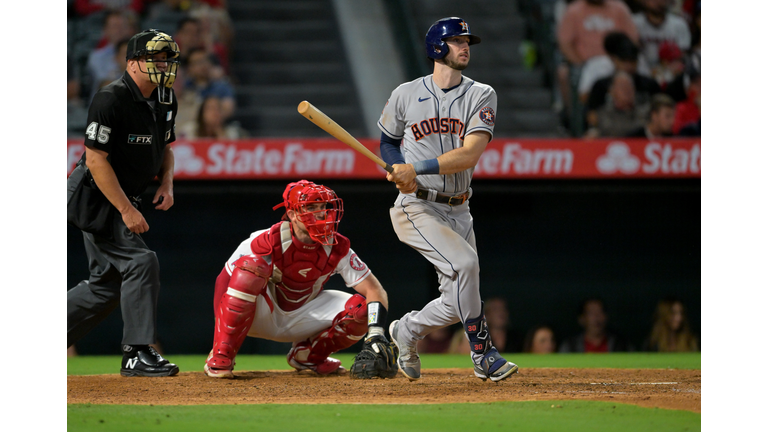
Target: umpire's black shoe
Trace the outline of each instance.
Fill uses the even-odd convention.
[[[153,347],[146,345],[133,346],[129,345],[123,345],[123,355],[121,371],[121,375],[129,377],[134,376],[159,377],[176,375],[179,371],[178,366],[163,358]]]

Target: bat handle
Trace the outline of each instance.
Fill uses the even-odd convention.
[[[390,164],[386,163],[384,168],[387,172],[391,174],[392,173],[394,169]]]

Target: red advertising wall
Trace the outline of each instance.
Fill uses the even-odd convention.
[[[497,137],[490,143],[477,164],[474,177],[493,179],[618,178],[690,178],[701,177],[701,151],[700,139],[675,138],[666,140],[651,141],[644,139],[605,139],[595,140],[561,139],[521,139]],[[265,138],[240,140],[181,140],[172,144],[175,156],[175,179],[290,179],[310,177],[332,179],[364,179],[385,177],[386,172],[370,160],[335,139],[297,138]],[[69,174],[84,151],[83,140],[68,140],[67,170]],[[379,141],[364,138],[361,143],[378,155]]]

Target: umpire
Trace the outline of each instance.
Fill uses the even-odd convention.
[[[169,35],[153,28],[134,35],[128,42],[126,71],[122,77],[99,90],[95,95],[89,109],[85,134],[85,153],[68,179],[68,222],[82,230],[91,276],[67,292],[68,347],[72,346],[103,320],[120,304],[124,326],[123,332],[121,376],[170,376],[179,373],[179,367],[165,359],[149,345],[157,341],[156,325],[157,301],[160,288],[159,265],[155,252],[148,248],[140,235],[150,229],[141,212],[140,196],[157,175],[160,184],[152,202],[158,210],[168,210],[173,204],[173,180],[174,158],[170,143],[175,140],[174,125],[178,106],[172,88],[178,66],[179,48]]]

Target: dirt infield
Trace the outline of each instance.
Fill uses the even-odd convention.
[[[580,400],[603,401],[634,404],[644,407],[653,407],[701,412],[701,371],[670,369],[533,369],[525,369],[503,382],[493,383],[475,378],[471,369],[433,369],[423,371],[420,381],[410,382],[402,376],[389,380],[353,380],[346,376],[318,376],[311,372],[275,371],[239,371],[235,380],[210,379],[201,372],[184,372],[169,378],[129,378],[113,375],[67,376],[67,403],[116,404],[147,404],[147,394],[151,393],[153,405],[248,404],[273,403],[298,404],[372,403],[383,404],[405,404],[556,400]]]

